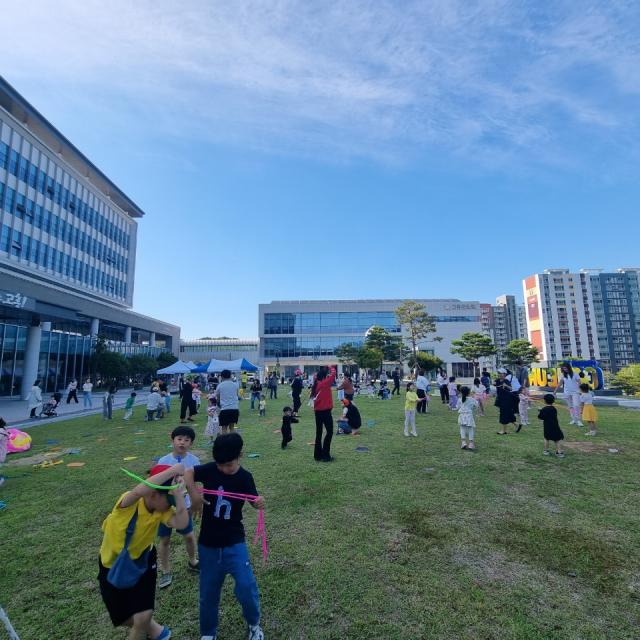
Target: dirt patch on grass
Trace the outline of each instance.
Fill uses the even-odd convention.
[[[451,523],[441,522],[440,515],[423,509],[416,508],[405,511],[400,514],[400,521],[406,533],[420,539],[421,545],[425,545],[429,546],[438,544],[451,535]]]
[[[493,543],[505,545],[507,552],[512,551],[516,552],[529,564],[560,574],[589,580],[594,588],[602,592],[613,592],[619,585],[618,577],[625,565],[624,555],[613,546],[610,540],[577,531],[567,526],[547,526],[514,518],[504,518],[493,538]]]
[[[37,454],[12,460],[11,459],[7,462],[7,466],[11,467],[14,466],[19,467],[40,464],[46,461],[50,461],[57,460],[75,449],[64,449],[59,451],[55,451]]]
[[[465,569],[480,583],[489,583],[512,584],[519,583],[532,574],[531,568],[524,564],[509,560],[503,552],[478,549],[470,550],[466,548],[458,547],[453,550],[452,562]]]
[[[564,448],[586,453],[605,453],[613,446],[606,443],[590,441],[584,441],[566,442],[566,440],[563,444]]]

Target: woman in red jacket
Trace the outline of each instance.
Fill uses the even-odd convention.
[[[329,462],[333,460],[330,454],[330,448],[333,432],[333,420],[332,413],[333,403],[332,386],[336,377],[336,371],[333,366],[327,376],[327,367],[321,367],[317,373],[311,394],[314,399],[314,408],[316,428],[316,434],[314,452],[314,457],[316,461]],[[323,425],[326,431],[324,442],[322,442],[322,435]]]

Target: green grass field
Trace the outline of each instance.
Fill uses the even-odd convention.
[[[250,545],[261,594],[266,639],[549,639],[628,639],[640,637],[640,413],[621,409],[600,409],[600,434],[591,442],[561,414],[566,440],[567,459],[542,457],[541,428],[536,422],[518,435],[496,436],[496,409],[478,420],[476,452],[460,451],[456,416],[433,398],[431,414],[418,417],[419,439],[402,436],[403,400],[382,401],[362,398],[358,403],[364,419],[376,421],[358,437],[334,436],[335,463],[314,463],[312,415],[306,404],[289,451],[281,451],[278,433],[281,409],[286,399],[268,402],[267,418],[260,421],[246,401],[241,404],[241,428],[246,453],[259,453],[261,457],[243,460],[267,501],[266,522],[271,557],[263,567],[259,548]],[[8,479],[0,494],[8,506],[0,515],[0,604],[8,613],[22,640],[88,638],[99,640],[126,637],[123,631],[111,628],[96,585],[97,556],[101,538],[100,525],[121,492],[132,485],[118,469],[123,465],[140,474],[150,467],[152,457],[167,453],[176,414],[154,423],[144,423],[140,407],[134,420],[125,423],[119,410],[111,423],[95,417],[33,427],[33,455],[56,446],[81,449],[80,455],[65,455],[64,464],[39,470],[11,463],[2,468]],[[178,640],[199,639],[197,578],[186,572],[186,555],[178,536],[173,536],[174,584],[157,595],[157,620],[171,626]],[[230,578],[224,587],[219,640],[237,640],[247,637]],[[201,437],[206,420],[200,419],[194,451],[208,461],[211,456]],[[252,536],[257,513],[247,506],[245,512],[246,532]],[[67,468],[68,462],[86,462],[83,468]],[[356,445],[369,447],[369,452],[355,452]]]

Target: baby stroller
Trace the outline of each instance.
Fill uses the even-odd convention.
[[[62,398],[62,394],[58,392],[55,392],[49,401],[45,403],[40,413],[40,417],[56,417],[57,415],[56,410]]]

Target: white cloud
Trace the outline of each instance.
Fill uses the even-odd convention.
[[[536,163],[573,163],[584,150],[577,141],[586,135],[594,146],[611,144],[622,154],[620,142],[638,134],[638,96],[640,92],[640,52],[636,36],[640,15],[637,2],[520,2],[505,0],[432,0],[428,2],[320,2],[288,0],[256,2],[159,1],[29,0],[5,6],[0,56],[7,79],[35,81],[92,97],[100,109],[106,96],[148,114],[141,126],[175,131],[181,136],[205,136],[213,141],[279,152],[332,156],[359,156],[395,159],[427,150],[453,152],[482,162],[501,163],[525,156]]]

